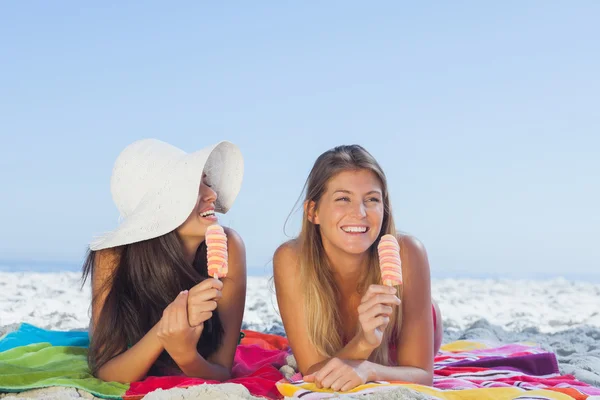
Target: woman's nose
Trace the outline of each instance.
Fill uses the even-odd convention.
[[[203,189],[201,192],[201,197],[204,202],[215,202],[218,196],[216,192],[210,187],[206,185],[203,185]]]
[[[353,208],[353,214],[361,218],[367,217],[366,216],[366,208],[364,204],[363,203],[359,203],[358,205]]]

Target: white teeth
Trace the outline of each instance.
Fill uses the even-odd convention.
[[[201,217],[214,216],[215,212],[212,210],[208,210],[210,211],[206,211],[202,213],[200,213],[200,215]]]
[[[344,227],[342,228],[345,232],[354,233],[363,233],[367,231],[367,227]]]

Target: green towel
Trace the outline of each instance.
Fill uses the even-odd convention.
[[[53,346],[49,343],[37,343],[11,349],[0,353],[0,392],[17,392],[44,387],[57,386],[73,387],[87,391],[98,397],[116,399],[121,399],[130,385],[113,382],[104,382],[91,375],[87,362],[87,348],[71,346]]]

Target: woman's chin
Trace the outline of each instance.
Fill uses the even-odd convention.
[[[344,244],[341,246],[339,248],[346,253],[354,255],[359,255],[363,254],[368,251],[372,244],[368,241],[363,242],[365,243],[360,243]]]

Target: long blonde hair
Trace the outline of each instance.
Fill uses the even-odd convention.
[[[300,247],[300,266],[306,316],[306,325],[310,341],[321,354],[328,357],[335,355],[344,345],[340,330],[342,324],[339,307],[339,293],[323,245],[319,227],[310,221],[307,210],[310,207],[304,207],[302,226],[298,239]],[[381,184],[384,211],[381,231],[377,239],[369,249],[368,269],[364,280],[359,283],[358,291],[363,294],[370,284],[381,284],[381,277],[377,249],[380,237],[386,234],[396,235],[385,174],[373,156],[360,145],[343,145],[329,150],[318,157],[305,183],[305,204],[315,203],[316,209],[322,196],[326,190],[329,180],[341,172],[351,170],[368,170],[374,172]],[[370,361],[389,366],[389,341],[396,341],[400,331],[402,316],[401,307],[395,307],[383,336],[382,344],[371,354]]]

